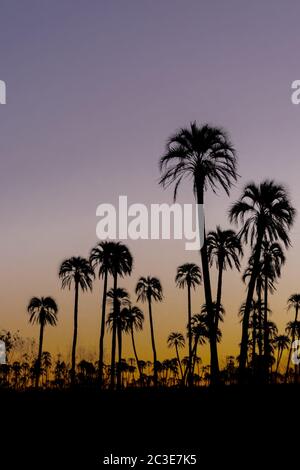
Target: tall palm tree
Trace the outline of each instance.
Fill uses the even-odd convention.
[[[184,336],[180,333],[176,332],[172,332],[168,337],[167,342],[169,348],[175,348],[178,363],[180,370],[182,380],[183,378],[183,373],[182,366],[179,355],[179,349],[185,347],[185,341]],[[191,360],[191,356],[189,356],[189,365]]]
[[[142,331],[143,327],[144,319],[144,315],[141,309],[136,306],[132,306],[129,302],[129,306],[123,308],[121,314],[124,320],[124,328],[125,332],[130,334],[131,336],[132,345],[136,363],[139,373],[141,381],[142,383],[142,371],[140,367],[140,362],[137,354],[134,335],[134,331]]]
[[[118,384],[119,388],[121,384],[121,372],[120,368],[122,367],[122,333],[125,329],[125,319],[123,313],[122,307],[126,307],[130,304],[129,295],[126,289],[119,287],[115,289],[110,289],[107,294],[107,297],[112,300],[113,308],[108,318],[107,322],[111,329],[113,333],[112,342],[112,348],[114,348],[114,356],[115,358],[116,340],[116,336],[114,339],[114,331],[117,336],[118,342],[118,364],[117,371],[119,379]]]
[[[99,347],[99,369],[98,367],[100,385],[102,385],[103,379],[104,353],[105,321],[106,323],[106,300],[107,292],[108,276],[109,274],[113,275],[112,266],[112,254],[114,250],[115,246],[115,242],[107,241],[102,241],[95,246],[91,251],[90,256],[90,263],[94,270],[98,269],[98,276],[103,279],[102,311],[101,320],[100,330]]]
[[[55,326],[57,323],[57,318],[58,308],[56,303],[54,299],[48,296],[49,297],[40,297],[42,298],[35,297],[31,298],[27,307],[27,310],[30,316],[28,321],[33,324],[37,322],[40,326],[39,345],[38,351],[37,366],[35,382],[35,386],[38,388],[41,369],[42,351],[43,347],[44,329],[46,325]]]
[[[194,122],[187,128],[182,128],[170,137],[167,143],[165,154],[160,158],[160,169],[162,173],[160,184],[165,188],[175,183],[174,196],[175,201],[177,194],[177,190],[183,179],[192,177],[193,182],[193,188],[197,204],[203,205],[205,192],[210,187],[215,193],[219,186],[228,194],[232,183],[237,179],[236,164],[236,154],[227,134],[223,129],[209,126],[208,123],[200,127]],[[205,299],[209,309],[211,370],[212,383],[218,381],[219,370],[217,348],[217,341],[214,328],[212,306],[212,297],[205,231],[204,226],[204,241],[201,250],[202,270],[204,283]]]
[[[152,348],[153,354],[154,380],[154,384],[156,387],[158,378],[157,361],[157,357],[155,341],[153,320],[152,309],[152,301],[157,301],[161,302],[163,298],[163,292],[161,284],[159,279],[155,277],[148,276],[146,277],[140,277],[137,283],[135,291],[137,295],[137,301],[147,302],[148,304],[150,327]]]
[[[83,292],[88,290],[92,291],[92,285],[94,277],[94,272],[88,260],[81,257],[71,257],[71,258],[64,260],[61,265],[59,271],[59,276],[62,281],[62,288],[70,288],[74,285],[75,296],[74,303],[74,326],[72,348],[71,371],[71,382],[73,386],[75,382],[76,352],[78,329],[78,311],[79,293],[80,287]]]
[[[277,375],[284,350],[287,349],[288,349],[290,342],[289,337],[286,335],[278,335],[274,338],[273,342],[275,346],[277,349],[277,354],[276,369],[275,373],[277,377]]]
[[[127,275],[131,275],[133,264],[133,258],[130,251],[128,247],[120,242],[114,242],[112,248],[110,258],[111,271],[113,278],[113,291],[117,294],[118,282],[118,277],[122,278]],[[112,337],[111,364],[111,381],[110,385],[113,390],[115,383],[115,363],[116,341],[117,333],[120,347],[121,335],[121,325],[114,322],[113,326]],[[121,369],[120,371],[121,364],[119,360],[119,366],[117,372],[117,388],[121,388]],[[117,295],[115,295],[114,298],[114,302],[113,311],[118,319],[118,304]]]
[[[220,310],[222,294],[223,272],[229,267],[231,270],[234,266],[238,270],[240,270],[240,258],[242,257],[243,253],[241,242],[237,234],[232,230],[222,230],[218,225],[215,231],[209,232],[207,236],[207,246],[208,258],[211,265],[215,264],[218,271],[216,305],[215,328],[218,329],[219,310]]]
[[[246,185],[239,200],[232,205],[229,215],[230,220],[236,223],[241,222],[243,226],[240,232],[240,236],[247,243],[249,239],[253,252],[253,270],[249,281],[245,309],[242,326],[242,336],[239,361],[240,375],[240,379],[244,382],[247,358],[249,316],[257,277],[259,273],[259,266],[262,252],[263,240],[267,240],[271,242],[278,240],[283,242],[286,248],[290,245],[290,241],[288,232],[293,224],[295,216],[295,210],[290,203],[288,194],[284,187],[268,179],[257,185],[253,182]]]
[[[294,321],[291,326],[292,327],[288,330],[289,332],[291,337],[291,341],[290,346],[288,357],[286,370],[285,377],[285,383],[287,380],[288,376],[291,357],[292,349],[293,342],[295,341],[296,331],[296,326],[298,321],[298,317],[300,306],[300,294],[296,293],[290,296],[287,303],[288,303],[288,309],[289,311],[292,307],[295,311],[295,314]]]
[[[285,258],[282,247],[279,243],[275,242],[271,242],[267,240],[263,240],[262,247],[262,271],[264,282],[264,355],[265,375],[266,381],[268,378],[268,357],[270,350],[269,338],[268,321],[268,291],[273,292],[274,288],[273,283],[276,279],[280,277],[282,265],[285,263]],[[269,285],[269,280],[271,281],[271,285]]]
[[[202,280],[200,268],[196,264],[192,263],[185,263],[177,268],[177,273],[175,279],[176,284],[179,288],[183,288],[187,287],[188,301],[188,329],[189,361],[189,365],[188,382],[191,387],[192,384],[192,345],[191,322],[192,313],[191,296],[191,288],[195,289],[197,285],[200,285]]]

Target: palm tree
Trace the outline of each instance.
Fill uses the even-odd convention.
[[[171,136],[167,142],[166,151],[160,161],[160,169],[162,173],[160,184],[165,188],[175,183],[174,196],[175,201],[178,188],[184,178],[191,177],[193,181],[193,188],[196,200],[199,205],[204,205],[204,195],[207,189],[211,188],[215,193],[219,186],[228,194],[232,183],[237,179],[235,151],[226,133],[223,129],[212,127],[206,124],[200,127],[194,122],[187,128],[183,128]],[[209,309],[211,370],[211,376],[212,382],[217,382],[219,371],[217,348],[217,341],[214,329],[212,307],[212,298],[205,230],[204,225],[203,236],[203,244],[201,251],[202,268],[206,303]]]
[[[32,297],[28,305],[27,310],[30,316],[29,321],[31,324],[37,323],[40,325],[39,346],[38,350],[37,367],[36,373],[35,386],[38,387],[41,368],[42,351],[43,347],[44,329],[46,325],[55,326],[57,323],[57,318],[58,308],[56,303],[54,299],[48,296],[39,298],[37,297]]]
[[[295,316],[293,324],[292,324],[290,329],[288,330],[291,336],[291,342],[289,351],[287,364],[285,376],[285,383],[287,380],[288,376],[291,357],[292,349],[293,342],[295,341],[296,331],[296,327],[298,320],[298,315],[300,307],[300,294],[296,293],[292,295],[291,295],[288,300],[288,309],[289,311],[292,307],[295,311]]]
[[[113,311],[118,319],[118,302],[117,298],[118,278],[119,275],[122,279],[126,275],[130,275],[132,271],[133,263],[133,258],[129,249],[127,246],[119,242],[114,242],[111,250],[110,259],[110,268],[113,278],[113,289],[116,294],[114,297],[114,302]],[[118,333],[119,347],[121,344],[121,326],[114,322],[113,326],[112,337],[111,364],[111,383],[110,385],[113,390],[115,383],[115,362],[116,338]],[[119,360],[119,366],[117,372],[117,388],[121,388],[121,369],[120,371],[121,364]],[[120,356],[120,349],[119,354]]]
[[[192,346],[191,323],[192,312],[191,299],[191,288],[195,289],[196,286],[201,284],[201,273],[200,269],[196,264],[192,263],[185,263],[177,268],[177,273],[175,279],[176,284],[179,288],[183,288],[187,287],[188,299],[188,331],[189,353],[189,365],[188,382],[191,387],[192,384]]]
[[[163,298],[163,292],[161,284],[159,279],[155,277],[148,276],[146,277],[140,277],[137,283],[135,291],[137,295],[137,301],[147,302],[148,304],[150,326],[152,347],[153,355],[154,379],[154,385],[157,386],[157,380],[158,376],[157,372],[157,357],[155,341],[154,332],[153,318],[152,313],[152,301],[157,301],[161,302]]]
[[[125,307],[130,304],[128,290],[118,287],[115,289],[110,289],[108,293],[107,292],[107,297],[112,300],[113,308],[108,318],[107,323],[110,326],[113,333],[112,340],[112,349],[114,349],[113,355],[115,358],[116,340],[116,336],[114,337],[117,333],[118,339],[118,364],[117,371],[119,375],[118,387],[120,388],[121,384],[121,369],[122,355],[122,333],[125,328],[125,319],[123,315],[123,310],[121,310],[121,307]]]
[[[270,180],[266,180],[258,185],[254,183],[250,183],[245,186],[241,198],[236,202],[232,206],[229,214],[230,220],[236,223],[241,222],[243,226],[239,234],[246,243],[250,240],[250,243],[253,250],[253,267],[251,276],[249,281],[245,309],[242,326],[242,336],[240,352],[240,379],[243,381],[245,377],[248,343],[248,331],[250,310],[257,278],[259,274],[259,268],[263,245],[263,241],[267,240],[271,242],[278,240],[282,241],[287,248],[290,243],[288,232],[293,224],[295,216],[295,210],[291,205],[288,195],[284,187]]]
[[[179,348],[181,348],[185,347],[185,341],[184,336],[180,333],[176,332],[172,332],[168,337],[167,342],[169,348],[175,348],[178,363],[180,370],[182,380],[183,378],[183,373],[182,366],[179,355]],[[191,360],[191,355],[189,355],[189,366],[190,368]]]
[[[42,354],[42,366],[45,372],[46,385],[48,382],[49,370],[51,369],[52,365],[52,360],[51,353],[46,351],[45,350]]]
[[[105,333],[106,311],[106,300],[107,292],[108,276],[109,274],[113,275],[112,268],[112,254],[114,250],[115,246],[115,242],[106,241],[102,241],[95,247],[91,250],[90,257],[90,263],[94,270],[98,267],[98,276],[103,279],[102,313],[101,320],[100,330],[99,349],[99,369],[98,367],[100,385],[102,385],[103,379],[104,353],[104,339]]]
[[[268,358],[270,350],[269,338],[268,321],[268,291],[273,292],[274,288],[273,283],[276,279],[280,277],[282,265],[285,263],[285,257],[282,248],[280,244],[276,242],[272,242],[264,240],[262,244],[262,272],[264,280],[264,355],[265,375],[267,381],[268,371]],[[271,285],[269,285],[269,280],[271,281]]]
[[[274,338],[273,343],[277,349],[277,356],[276,369],[275,373],[277,377],[279,367],[283,353],[285,349],[288,349],[290,342],[289,337],[286,335],[278,335]]]
[[[122,312],[122,316],[124,319],[124,328],[125,332],[130,334],[131,336],[132,345],[134,353],[135,359],[138,369],[141,381],[142,383],[142,371],[140,367],[140,362],[137,354],[134,336],[134,331],[142,331],[143,327],[144,319],[144,315],[142,311],[139,307],[129,304],[128,306],[123,308]]]
[[[74,283],[75,298],[74,301],[74,327],[72,348],[71,371],[71,382],[73,386],[75,382],[76,353],[76,351],[78,328],[78,311],[79,291],[80,287],[82,291],[92,290],[92,284],[94,277],[94,272],[88,260],[81,257],[72,257],[63,261],[59,270],[59,276],[62,281],[62,288],[71,288]]]
[[[218,320],[222,294],[223,271],[229,267],[231,270],[234,266],[239,272],[240,268],[240,259],[243,255],[242,245],[240,239],[233,230],[222,230],[218,225],[215,231],[209,232],[207,236],[207,246],[208,258],[211,266],[214,262],[218,271],[216,305],[215,328],[218,329]]]

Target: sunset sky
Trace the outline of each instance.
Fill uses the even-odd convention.
[[[100,202],[116,203],[119,195],[127,195],[129,203],[172,203],[172,191],[160,188],[158,162],[169,134],[193,120],[225,127],[238,153],[240,178],[230,197],[208,193],[206,200],[207,228],[214,229],[217,224],[228,228],[227,212],[230,205],[239,195],[244,184],[250,180],[275,179],[286,184],[295,207],[299,207],[300,106],[291,104],[291,82],[300,78],[299,51],[299,26],[300,4],[295,1],[249,1],[151,0],[105,1],[0,0],[0,79],[7,83],[7,105],[0,105],[0,204],[1,208],[0,329],[19,330],[22,335],[37,337],[38,329],[28,324],[27,303],[32,296],[52,295],[59,305],[59,325],[55,328],[47,328],[43,349],[68,354],[71,346],[73,322],[73,292],[61,291],[57,274],[60,262],[71,256],[87,256],[96,242],[96,207]],[[128,289],[135,303],[134,287],[139,276],[151,274],[159,277],[163,286],[165,301],[153,309],[159,359],[174,356],[166,347],[166,338],[171,331],[184,331],[186,323],[186,292],[176,289],[174,281],[177,266],[187,261],[201,262],[197,252],[184,251],[184,241],[127,241],[135,260],[132,277],[119,283]],[[300,221],[298,217],[291,236],[292,243],[277,291],[271,298],[272,317],[281,332],[292,314],[285,309],[288,295],[299,291]],[[226,312],[220,356],[222,366],[227,355],[237,354],[241,331],[237,312],[245,297],[245,288],[237,272],[227,272],[225,276],[223,302]],[[102,284],[97,281],[92,294],[83,294],[80,299],[78,356],[97,355]],[[140,358],[151,359],[150,336],[147,309],[143,307],[146,318],[144,332],[137,335],[137,347]],[[179,192],[178,202],[193,202],[192,186],[187,182]],[[200,287],[193,296],[193,312],[198,313],[203,299],[203,291]],[[133,357],[129,337],[125,342],[124,357]],[[207,348],[199,354],[207,361]]]

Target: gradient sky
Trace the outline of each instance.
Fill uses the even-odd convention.
[[[0,78],[7,82],[7,105],[0,105],[0,173],[1,209],[0,328],[19,330],[23,336],[37,336],[37,327],[29,326],[26,306],[31,296],[52,295],[60,306],[58,328],[47,328],[44,349],[65,353],[69,351],[72,338],[73,292],[61,291],[57,275],[59,264],[64,258],[74,255],[86,256],[96,241],[96,206],[102,202],[116,202],[119,194],[127,195],[130,203],[172,202],[171,190],[163,191],[158,185],[158,161],[169,133],[193,120],[224,126],[230,134],[238,153],[240,179],[230,198],[208,194],[206,204],[207,224],[212,230],[218,223],[227,228],[227,213],[230,202],[237,198],[245,182],[270,177],[285,183],[289,189],[295,206],[299,206],[300,107],[291,104],[291,82],[300,78],[299,53],[299,26],[300,4],[296,1],[257,1],[145,0],[112,1],[48,0],[0,0],[1,21],[0,34]],[[120,283],[132,292],[139,275],[153,274],[159,277],[164,288],[165,302],[153,308],[159,360],[172,355],[166,348],[166,339],[170,331],[183,331],[186,321],[186,294],[174,288],[175,267],[186,261],[200,262],[198,254],[185,252],[183,242],[140,241],[127,243],[136,259],[132,278]],[[292,233],[292,246],[276,293],[271,299],[272,317],[281,331],[290,317],[286,311],[286,298],[299,289],[300,222],[298,218]],[[244,299],[245,289],[237,273],[225,274],[224,301],[226,316],[220,353],[222,364],[228,354],[236,354],[240,335],[238,308]],[[97,352],[101,285],[97,281],[93,293],[81,296],[79,318],[79,356]],[[140,357],[151,358],[148,317],[143,332],[136,337]],[[194,200],[191,188],[187,183],[179,193],[179,202]],[[198,312],[204,293],[199,289],[194,296],[194,312]],[[126,340],[124,356],[132,358],[130,343]]]

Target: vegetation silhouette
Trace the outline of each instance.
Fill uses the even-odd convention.
[[[74,289],[73,336],[70,363],[60,355],[55,359],[48,351],[43,351],[44,328],[57,325],[58,306],[52,297],[32,297],[27,306],[30,323],[38,323],[40,327],[38,346],[28,344],[19,334],[6,331],[0,332],[0,339],[6,343],[7,363],[0,365],[0,387],[21,390],[29,388],[62,389],[81,387],[92,387],[111,390],[129,388],[197,388],[215,385],[298,383],[299,379],[299,367],[291,365],[294,342],[300,338],[300,323],[299,318],[300,294],[292,294],[287,301],[288,311],[292,310],[294,314],[287,324],[284,332],[280,332],[271,318],[271,296],[276,290],[286,259],[285,251],[290,247],[290,231],[294,222],[296,213],[285,186],[268,179],[259,183],[251,182],[245,185],[240,198],[229,207],[229,221],[239,227],[238,231],[218,226],[207,232],[204,226],[204,243],[201,249],[201,269],[195,262],[185,262],[176,269],[174,286],[187,291],[187,321],[180,331],[172,331],[165,340],[169,349],[176,356],[163,359],[157,352],[156,333],[159,323],[154,311],[154,302],[164,302],[163,288],[159,278],[148,275],[139,277],[135,289],[136,302],[147,304],[148,316],[146,320],[140,307],[132,302],[129,292],[119,284],[121,279],[132,274],[133,256],[126,244],[116,241],[102,241],[91,249],[88,259],[78,256],[63,260],[58,273],[62,289]],[[203,205],[208,188],[216,193],[219,188],[229,196],[231,187],[237,180],[237,155],[228,135],[223,129],[205,124],[201,126],[194,122],[177,131],[168,139],[165,152],[160,159],[160,184],[165,188],[174,186],[174,201],[183,179],[191,179],[196,202]],[[246,298],[242,300],[239,313],[242,329],[239,357],[228,356],[224,365],[220,367],[218,345],[221,341],[225,314],[223,289],[225,272],[235,269],[240,273],[242,260],[246,252],[250,254],[241,276],[246,286]],[[100,311],[99,348],[96,359],[81,356],[77,346],[80,291],[91,291],[96,277],[100,280]],[[141,358],[136,346],[136,337],[144,328],[149,321],[152,361]],[[124,334],[130,336],[133,358],[123,358]],[[203,303],[192,301],[192,292],[200,290],[202,283],[204,292]],[[202,347],[209,344],[210,358],[209,365],[202,363]],[[105,352],[107,330],[111,331],[111,344]],[[212,287],[211,270],[216,272],[216,285]],[[105,360],[106,354],[110,354],[110,361]]]

